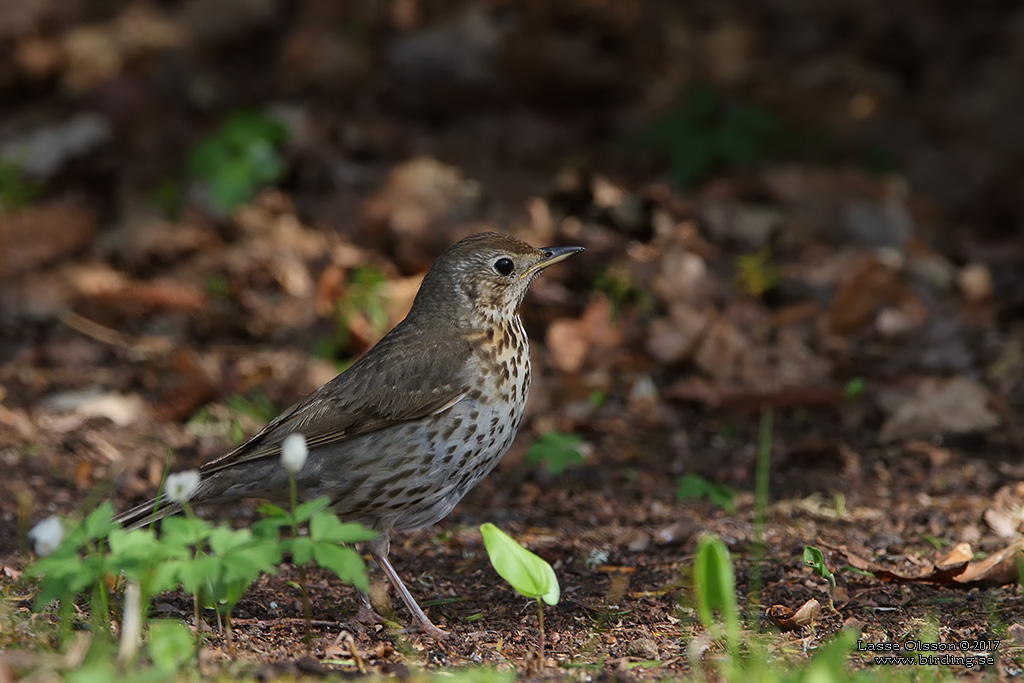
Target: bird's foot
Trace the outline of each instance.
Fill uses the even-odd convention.
[[[406,634],[411,633],[420,633],[431,637],[438,641],[442,641],[451,637],[451,633],[443,630],[437,627],[429,620],[425,620],[407,628],[401,630],[400,633]]]
[[[370,605],[365,603],[361,603],[358,612],[352,619],[357,623],[364,625],[372,625],[385,623],[387,620],[382,616]]]

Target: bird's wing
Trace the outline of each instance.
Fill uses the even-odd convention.
[[[473,351],[469,341],[460,337],[446,339],[443,346],[424,346],[416,343],[417,328],[400,324],[350,368],[281,414],[250,439],[225,455],[202,466],[200,472],[207,474],[257,460],[279,457],[284,438],[293,433],[302,433],[311,449],[343,441],[402,422],[424,418],[447,410],[467,396],[466,365]]]

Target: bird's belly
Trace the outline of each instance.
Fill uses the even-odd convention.
[[[421,420],[405,422],[343,443],[345,448],[333,453],[311,452],[311,460],[339,458],[347,461],[348,467],[316,467],[318,482],[312,487],[331,498],[340,517],[372,525],[386,518],[393,519],[395,530],[414,530],[434,524],[444,518],[465,494],[496,466],[513,441],[523,415],[523,402],[485,402],[467,398],[443,413]],[[329,478],[333,472],[340,473],[337,479]]]
[[[492,470],[508,450],[517,432],[522,416],[524,406],[502,402],[486,404],[466,399],[437,419],[437,426],[428,437],[432,444],[429,480],[421,484],[429,486],[396,516],[395,528],[401,530],[414,530],[434,524],[444,518],[465,495],[472,488]]]

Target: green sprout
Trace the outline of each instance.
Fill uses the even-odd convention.
[[[721,539],[715,536],[706,535],[699,538],[694,565],[694,581],[696,592],[698,616],[705,627],[717,638],[723,636],[723,627],[716,621],[715,612],[719,613],[724,625],[724,633],[733,663],[737,664],[740,644],[740,628],[738,607],[735,592],[735,583],[729,551]]]
[[[572,466],[583,463],[583,455],[580,448],[583,441],[582,437],[574,434],[568,434],[556,431],[552,431],[541,435],[535,443],[531,445],[527,453],[526,460],[529,464],[543,464],[551,475],[560,474]]]
[[[697,86],[689,90],[678,105],[654,122],[634,140],[640,151],[666,157],[675,184],[682,188],[691,188],[712,174],[731,171],[756,169],[767,157],[777,155],[793,135],[784,129],[777,117],[762,106],[750,103],[733,103],[726,101],[713,87]]]
[[[778,286],[781,279],[780,270],[769,263],[773,253],[769,247],[765,247],[751,254],[737,256],[735,260],[737,271],[736,279],[742,291],[749,296],[759,297]]]
[[[189,174],[201,183],[218,209],[228,213],[253,198],[260,189],[278,183],[285,175],[287,168],[281,150],[288,132],[282,124],[262,114],[250,112],[238,112],[228,117],[218,129],[195,146],[188,159]]]
[[[805,546],[803,554],[803,559],[805,564],[813,569],[818,575],[827,580],[829,587],[829,604],[830,608],[833,612],[837,611],[832,600],[837,587],[835,576],[831,570],[827,567],[823,552],[819,549],[813,546]]]
[[[497,573],[524,597],[537,600],[539,624],[539,654],[542,662],[544,655],[544,634],[543,601],[553,606],[558,603],[560,595],[558,580],[550,564],[522,546],[492,523],[485,523],[480,527],[488,556]]]
[[[866,388],[866,380],[862,377],[856,377],[849,380],[844,387],[844,397],[848,400],[852,400],[857,398],[862,395]]]
[[[706,499],[730,513],[736,513],[735,496],[736,492],[728,486],[710,481],[698,475],[685,475],[678,478],[676,496],[678,500],[697,499],[695,500]]]
[[[386,275],[376,265],[353,268],[349,274],[348,283],[343,296],[335,303],[335,331],[333,337],[321,344],[317,354],[322,357],[332,359],[340,356],[349,349],[351,338],[350,328],[354,320],[362,316],[368,321],[372,337],[380,337],[388,329],[389,319],[386,306],[388,296]]]
[[[26,208],[41,194],[42,188],[40,184],[25,179],[21,163],[0,157],[0,212],[8,212]]]

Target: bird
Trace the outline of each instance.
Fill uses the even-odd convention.
[[[448,635],[430,621],[389,561],[391,533],[419,530],[443,520],[468,491],[493,469],[511,446],[523,419],[530,383],[531,364],[528,339],[518,311],[531,284],[547,268],[586,249],[576,246],[537,248],[513,236],[495,231],[468,236],[444,251],[426,272],[407,316],[349,368],[280,414],[246,442],[199,468],[199,482],[188,504],[212,507],[251,497],[286,502],[290,495],[289,475],[280,462],[283,441],[292,433],[305,436],[309,457],[294,479],[300,501],[327,496],[340,519],[359,522],[378,533],[367,548],[412,615],[416,630],[440,640]],[[115,520],[130,528],[139,528],[183,509],[163,494],[118,516]],[[366,594],[361,593],[360,619],[379,619]]]

